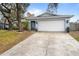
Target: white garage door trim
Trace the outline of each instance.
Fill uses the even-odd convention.
[[[38,21],[38,31],[65,31],[65,24],[64,20],[58,20],[54,21]]]

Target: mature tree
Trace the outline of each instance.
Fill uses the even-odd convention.
[[[16,3],[16,7],[17,13],[16,11],[18,23],[19,31],[22,31],[21,19],[22,19],[25,12],[26,12],[26,8],[30,5],[29,4],[23,3]]]
[[[11,4],[9,3],[1,3],[0,6],[0,10],[2,14],[7,20],[9,24],[9,28],[11,31],[12,21],[10,16],[11,12]]]
[[[10,30],[12,26],[12,22],[16,20],[17,22],[18,20],[18,25],[19,31],[22,31],[21,20],[22,17],[23,19],[23,16],[26,11],[26,8],[31,4],[25,3],[1,3],[0,6],[0,10],[3,16],[5,17],[9,24],[9,28]]]
[[[48,6],[47,12],[49,12],[51,14],[56,14],[57,13],[58,3],[49,3]]]

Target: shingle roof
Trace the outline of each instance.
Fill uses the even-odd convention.
[[[73,15],[61,15],[51,14],[47,12],[44,13],[36,17],[27,17],[27,19],[32,20],[41,19],[45,19],[45,20],[50,18],[51,19],[56,19],[63,18],[67,18],[65,19],[73,17]]]
[[[56,16],[44,17],[27,17],[27,19],[31,20],[32,19],[36,19],[34,20],[39,19],[50,19],[48,18],[52,19],[56,19],[63,18],[67,18],[65,19],[73,17],[73,15],[59,15],[61,16]]]
[[[54,16],[58,16],[55,14],[51,14],[48,12],[46,12],[36,17],[45,17]]]

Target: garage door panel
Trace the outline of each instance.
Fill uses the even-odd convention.
[[[38,21],[38,31],[65,31],[64,26],[64,20],[61,20],[57,21]]]

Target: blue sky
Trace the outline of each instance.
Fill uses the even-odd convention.
[[[59,3],[58,7],[57,14],[64,15],[74,15],[74,17],[72,17],[70,21],[71,21],[75,22],[78,18],[79,20],[79,4],[77,3]],[[36,16],[45,12],[47,8],[48,4],[49,3],[33,3],[29,6],[28,11],[29,12],[35,14]]]

